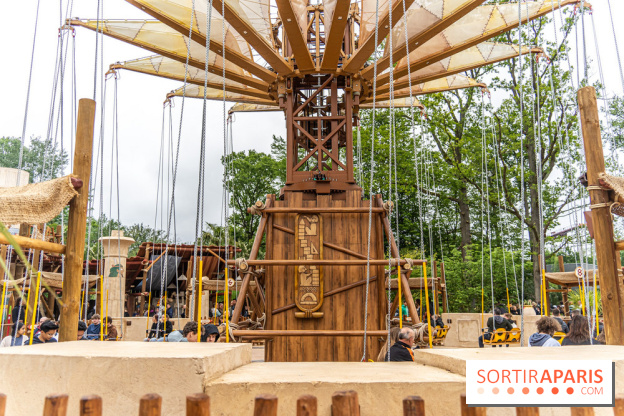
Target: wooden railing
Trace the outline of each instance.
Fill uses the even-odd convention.
[[[361,410],[356,391],[339,391],[332,395],[331,416],[360,416]],[[186,396],[186,416],[210,416],[210,398],[205,393]],[[278,399],[275,395],[266,394],[255,397],[253,416],[278,416]],[[46,396],[43,412],[43,416],[66,416],[68,407],[68,394]],[[139,416],[162,416],[162,397],[157,394],[146,394],[140,399]],[[94,395],[80,398],[79,409],[80,416],[101,416],[103,411],[103,401],[101,397]],[[295,412],[296,416],[316,416],[318,412],[317,397],[310,395],[303,395],[297,400]],[[408,396],[403,401],[403,416],[425,416],[425,402],[420,396]],[[461,416],[487,416],[487,407],[469,407],[466,403],[466,397],[463,393],[460,397],[461,411]],[[540,412],[538,407],[517,407],[515,416],[539,416]],[[571,407],[570,412],[571,416],[594,416],[594,410],[590,407]],[[616,397],[613,412],[613,416],[624,416],[624,397]],[[7,399],[6,395],[0,394],[0,416],[5,416],[5,410]]]

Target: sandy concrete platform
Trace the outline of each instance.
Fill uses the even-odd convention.
[[[619,375],[624,382],[624,346],[592,345],[594,346],[581,346],[554,348],[534,348],[528,347],[506,348],[494,348],[488,347],[484,348],[434,349],[423,349],[415,350],[415,358],[418,363],[446,370],[459,375],[465,376],[465,364],[467,360],[610,360],[616,363],[616,393],[624,393],[624,383],[618,388],[617,383]]]
[[[211,398],[212,414],[222,416],[253,415],[253,400],[257,395],[265,393],[278,395],[278,415],[294,415],[298,397],[307,394],[315,395],[318,400],[318,415],[331,416],[331,396],[335,391],[354,390],[358,392],[362,415],[402,415],[402,399],[410,395],[419,395],[425,399],[427,405],[436,415],[459,414],[460,410],[459,396],[465,391],[465,377],[437,368],[403,363],[365,363],[343,362],[337,363],[323,362],[315,363],[254,363],[241,367],[211,381],[206,384],[205,391]],[[449,397],[456,399],[448,402]],[[232,402],[234,396],[236,401]]]
[[[251,362],[251,344],[164,343],[75,341],[71,342],[0,349],[0,392],[7,394],[7,415],[42,415],[44,399],[47,394],[69,393],[69,416],[78,415],[78,403],[81,396],[96,394],[103,397],[104,416],[138,415],[139,398],[146,393],[159,393],[163,398],[163,415],[184,415],[186,395],[201,392],[207,381]]]

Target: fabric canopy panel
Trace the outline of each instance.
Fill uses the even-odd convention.
[[[0,188],[0,222],[7,224],[39,224],[49,222],[58,215],[74,196],[78,194],[71,182],[71,176],[63,177],[44,182],[17,187]]]
[[[545,273],[545,276],[548,281],[556,285],[572,287],[582,286],[582,280],[578,278],[574,272],[553,272],[549,273]],[[593,287],[594,277],[594,270],[586,270],[587,279],[589,279],[589,285]],[[600,274],[599,271],[596,275],[596,284],[599,285],[599,281],[598,277]]]
[[[403,97],[405,98],[397,98],[391,101],[389,100],[383,100],[375,102],[375,108],[390,108],[392,104],[393,108],[406,108],[415,107],[420,109],[424,109],[424,106],[415,98]],[[360,108],[367,109],[372,109],[373,105],[372,100],[370,102],[362,104]]]
[[[276,105],[249,104],[243,103],[237,103],[228,110],[228,114],[239,112],[259,112],[280,111],[284,111]]]

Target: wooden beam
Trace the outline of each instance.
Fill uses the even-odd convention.
[[[84,255],[88,196],[92,154],[94,123],[96,103],[89,99],[80,99],[79,104],[77,122],[75,152],[74,159],[73,174],[83,179],[83,186],[77,190],[78,195],[70,201],[69,209],[68,228],[66,250],[66,263],[65,276],[63,282],[63,304],[61,309],[59,341],[75,341],[77,337],[79,310],[81,299],[82,272]]]
[[[275,73],[258,64],[251,59],[239,52],[226,47],[225,50],[225,59],[263,80],[270,83],[275,81],[276,77]],[[178,20],[163,12],[160,8],[153,6],[152,2],[143,0],[125,0],[129,3],[133,5],[184,35],[188,36],[190,27],[186,22]],[[223,49],[222,38],[216,39],[211,36],[210,46],[210,50],[221,57]],[[192,39],[205,47],[207,41],[206,36],[197,29],[197,24],[194,24],[192,35]],[[172,7],[176,3],[170,3],[168,7]]]
[[[578,92],[578,98],[587,168],[587,175],[591,205],[598,270],[600,270],[600,285],[606,295],[602,298],[606,339],[607,345],[624,345],[624,314],[622,308],[624,304],[624,288],[617,269],[615,256],[613,222],[610,210],[608,191],[600,188],[598,175],[605,171],[605,165],[602,144],[599,115],[595,89],[591,87],[583,87]]]
[[[343,213],[341,214],[369,213],[369,207],[275,207],[273,208],[265,208],[262,212],[277,214],[276,213],[282,214],[285,213],[300,213],[302,214],[306,213],[310,214],[329,213],[336,214]],[[372,207],[372,213],[381,213],[385,212],[384,208],[380,207]]]
[[[61,254],[66,254],[66,246],[64,245],[36,239],[14,235],[13,238],[15,241],[21,248],[36,249],[46,252]],[[3,235],[0,235],[0,244],[4,244],[9,245],[11,244],[7,238]]]
[[[331,24],[329,32],[326,36],[325,48],[323,58],[321,65],[321,70],[325,72],[335,71],[337,67],[340,54],[342,50],[342,46],[345,35],[345,28],[347,24],[350,7],[350,1],[337,1],[335,6],[334,13],[332,17]]]
[[[152,44],[128,38],[117,34],[104,31],[105,35],[133,45],[180,62],[186,65],[186,55],[177,54]],[[225,78],[262,91],[268,91],[268,83],[261,80],[225,69]],[[188,57],[188,65],[201,70],[205,70],[205,62]],[[209,64],[208,68],[208,72],[212,73],[221,77],[224,72],[222,66]],[[92,30],[96,29],[80,20],[71,20],[70,24],[74,26],[80,26]]]
[[[356,260],[348,260],[336,259],[332,260],[324,259],[302,260],[270,259],[272,260],[247,260],[247,265],[252,266],[264,265],[271,266],[287,266],[310,265],[337,266],[360,266],[369,264],[379,266],[388,265],[388,260],[378,259],[364,260],[360,259]],[[414,260],[414,265],[422,265],[427,261],[419,260]],[[228,260],[228,265],[235,265],[235,260]],[[400,264],[406,264],[405,259],[399,260]]]
[[[237,10],[230,5],[227,1],[221,0],[213,0],[213,6],[220,14],[224,5],[225,13],[224,18],[238,33],[242,37],[248,42],[279,75],[285,76],[293,73],[293,68],[279,55],[273,45],[270,45],[249,23],[242,19]]]
[[[323,246],[352,256],[361,259],[367,259],[367,256],[361,254],[338,245],[324,241],[323,242]],[[272,227],[289,234],[294,235],[294,231],[288,228],[274,223]]]
[[[389,18],[389,9],[383,16],[379,16],[378,35],[377,44],[375,44],[375,33],[371,32],[366,40],[360,40],[359,47],[354,54],[345,64],[342,69],[346,73],[354,73],[358,72],[371,56],[378,45],[387,37],[391,30]],[[396,25],[403,17],[403,3],[405,3],[405,9],[408,10],[415,0],[394,0],[391,6],[390,2],[393,0],[388,0],[389,7],[392,7],[392,26]]]
[[[366,279],[362,279],[364,280],[357,281],[326,292],[323,295],[324,298],[327,298],[339,293],[352,289],[356,287],[362,286],[366,284]],[[289,304],[282,307],[277,308],[272,311],[273,315],[295,308],[297,304]],[[369,283],[376,281],[377,277],[373,276],[369,279]]]
[[[228,92],[236,93],[271,101],[273,101],[269,94],[263,91],[253,88],[245,88],[225,84],[225,90]],[[141,69],[126,66],[123,64],[112,64],[109,69],[122,69],[145,74],[156,76],[163,78],[184,82],[184,76],[168,75],[163,75],[158,73],[140,70]],[[221,90],[223,89],[223,84],[218,83],[206,82],[206,87]],[[186,81],[191,84],[200,86],[204,86],[204,81],[190,78],[187,77]]]
[[[329,336],[334,337],[338,336],[355,337],[361,337],[365,334],[363,330],[233,330],[233,334],[235,337],[254,338],[258,339],[265,338],[271,338],[283,336]],[[367,330],[367,336],[374,337],[385,337],[389,333],[385,330]]]
[[[301,71],[313,71],[315,66],[309,51],[306,39],[303,34],[302,30],[299,26],[298,20],[290,0],[276,0],[278,10],[288,41],[291,45],[298,69]]]

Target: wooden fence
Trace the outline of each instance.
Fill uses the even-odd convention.
[[[360,408],[357,391],[341,391],[332,394],[331,416],[360,416]],[[202,393],[188,396],[186,400],[186,416],[210,416],[210,397]],[[68,408],[68,394],[46,396],[43,412],[43,416],[65,416]],[[277,416],[278,408],[278,398],[273,395],[258,395],[255,399],[253,416]],[[157,394],[146,394],[140,399],[139,416],[161,416],[162,397]],[[103,402],[101,397],[93,395],[81,398],[79,406],[80,416],[102,416]],[[403,400],[403,416],[425,416],[425,402],[420,396],[409,396]],[[300,416],[317,416],[317,397],[310,395],[302,395],[297,401],[295,415]],[[488,408],[480,407],[467,407],[465,394],[460,396],[461,408],[461,416],[486,416]],[[516,411],[516,416],[539,416],[539,407],[518,407]],[[571,407],[571,416],[594,416],[593,408]],[[613,416],[624,416],[624,397],[616,397],[613,412]],[[7,396],[0,393],[0,416],[5,416]]]

